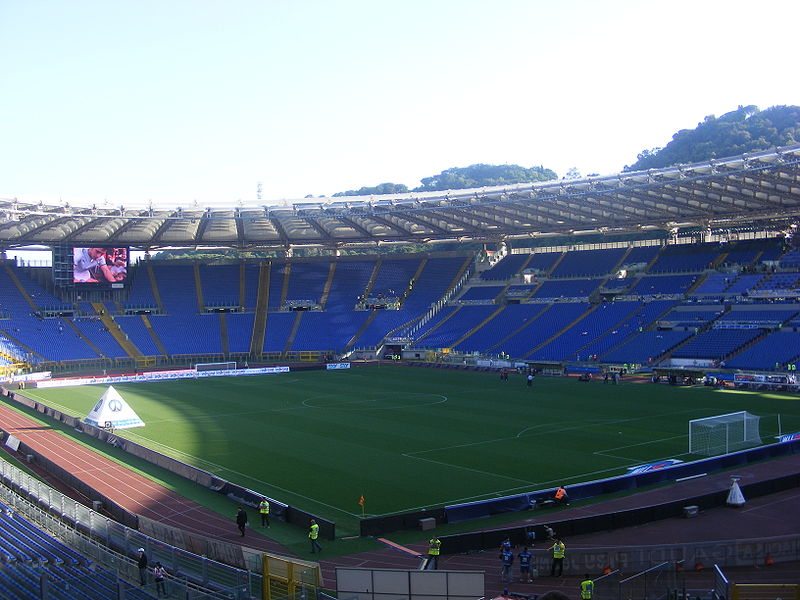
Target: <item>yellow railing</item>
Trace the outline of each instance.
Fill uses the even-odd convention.
[[[315,600],[319,589],[322,585],[321,571],[318,563],[296,560],[265,553],[263,557],[263,600]]]

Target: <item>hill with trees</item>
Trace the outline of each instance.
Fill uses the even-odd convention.
[[[678,131],[666,146],[643,151],[638,154],[636,163],[625,167],[623,171],[632,171],[662,168],[684,163],[704,162],[714,158],[737,156],[747,152],[768,150],[777,146],[791,145],[800,142],[800,106],[776,106],[761,111],[755,106],[740,106],[735,110],[718,117],[709,114],[695,129]]]
[[[501,165],[475,164],[467,167],[456,167],[445,170],[438,174],[420,179],[421,185],[411,190],[413,192],[425,192],[498,186],[522,183],[529,183],[557,179],[557,175],[553,170],[540,166],[528,168],[517,165]],[[333,197],[376,195],[388,194],[407,193],[409,189],[404,184],[383,183],[373,187],[363,187],[359,189],[335,193]]]

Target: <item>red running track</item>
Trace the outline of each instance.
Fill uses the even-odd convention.
[[[208,537],[261,550],[287,555],[292,554],[278,543],[249,530],[244,545],[234,521],[234,510],[228,519],[125,467],[87,448],[48,426],[40,424],[0,403],[0,427],[40,454],[78,477],[98,492],[131,512],[165,524]]]

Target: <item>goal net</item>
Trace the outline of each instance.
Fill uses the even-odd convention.
[[[195,368],[196,372],[207,371],[235,370],[238,364],[234,361],[231,362],[222,362],[200,363],[195,364]]]
[[[762,441],[760,435],[760,417],[744,411],[697,419],[689,420],[689,454],[712,456],[731,452],[760,445]]]

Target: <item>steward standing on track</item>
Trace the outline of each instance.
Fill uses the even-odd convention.
[[[314,519],[311,519],[309,528],[308,537],[310,541],[311,545],[311,553],[315,553],[317,550],[321,553],[322,549],[321,545],[317,541],[319,534],[319,526]]]
[[[563,572],[563,563],[565,556],[565,543],[557,536],[555,542],[551,548],[553,558],[551,568],[551,577],[554,577],[557,566],[558,568],[558,577],[562,576]]]
[[[270,527],[269,515],[270,509],[269,501],[265,498],[263,498],[259,505],[259,512],[261,516],[261,521],[262,527]]]
[[[438,569],[438,558],[440,554],[441,544],[442,544],[438,537],[435,534],[429,541],[428,555],[429,557],[429,564],[431,565],[431,569],[435,570]]]

